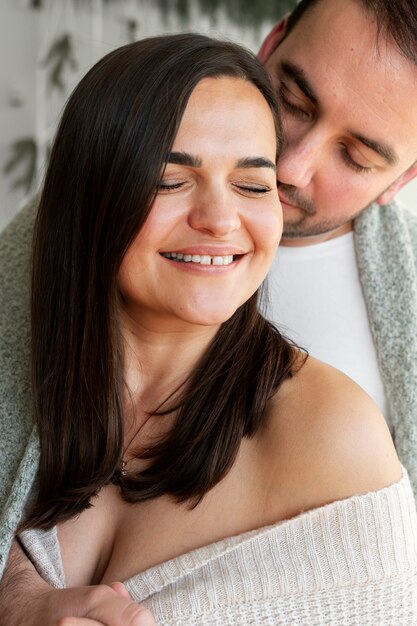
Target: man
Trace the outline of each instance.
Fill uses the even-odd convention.
[[[401,460],[408,470],[417,494],[417,216],[392,202],[398,190],[417,175],[417,6],[413,0],[301,0],[294,12],[274,29],[263,44],[259,56],[269,70],[280,101],[286,138],[277,169],[278,186],[284,214],[284,237],[270,276],[271,316],[287,334],[317,357],[337,367],[352,377],[374,398],[387,419]]]
[[[336,339],[331,341],[331,355],[351,356],[357,364],[365,363],[365,371],[372,370],[371,379],[388,403],[398,452],[417,489],[417,331],[417,270],[414,252],[417,248],[417,219],[390,202],[400,187],[416,175],[417,145],[417,7],[414,0],[373,0],[372,5],[366,0],[303,0],[289,19],[284,39],[277,45],[284,32],[275,29],[262,48],[260,55],[271,74],[281,100],[286,139],[278,167],[279,190],[284,209],[285,235],[272,276],[275,319],[290,332],[298,330],[299,342],[310,344],[315,355],[313,340],[330,332],[337,317],[341,319]],[[10,467],[19,477],[27,465],[36,462],[36,448],[29,446],[21,461],[21,467]],[[7,571],[3,606],[13,601],[13,581]],[[315,306],[315,326],[297,328],[297,314],[301,320],[305,310],[308,324]],[[17,506],[7,520],[10,536],[3,539],[4,545],[9,542],[19,511]],[[16,558],[13,563],[19,575],[32,581],[29,569]],[[23,609],[7,625],[30,624]],[[24,502],[17,479],[10,497]],[[326,276],[326,255],[330,255],[330,270],[337,263],[335,275]],[[86,615],[87,600],[79,600],[79,614]],[[319,257],[317,270],[308,254],[316,251]],[[346,277],[342,274],[342,266],[350,256]],[[285,312],[285,301],[294,295],[294,301]],[[13,368],[15,355],[10,353],[8,369]],[[337,294],[330,310],[330,301],[334,288]],[[368,336],[367,349],[363,349],[363,336]],[[291,271],[293,276],[285,283],[285,274]],[[306,295],[311,282],[315,293]],[[340,241],[349,251],[337,249]],[[317,273],[323,281],[323,288],[318,284]],[[347,335],[347,348],[340,343]],[[335,363],[346,370],[343,360]],[[20,597],[21,587],[15,593],[14,598]],[[377,203],[364,210],[376,198]],[[317,312],[317,303],[324,305]]]

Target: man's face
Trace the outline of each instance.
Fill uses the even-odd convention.
[[[302,18],[294,29],[266,62],[280,100],[285,136],[277,173],[279,191],[284,213],[284,238],[287,244],[308,244],[334,237],[352,228],[352,220],[375,199],[381,202],[389,201],[398,189],[417,173],[417,168],[412,167],[417,159],[417,66],[400,54],[395,45],[383,37],[377,42],[375,20],[368,16],[356,0],[323,0]]]

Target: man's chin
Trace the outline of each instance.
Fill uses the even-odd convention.
[[[282,236],[282,242],[300,240],[305,240],[306,243],[311,242],[325,240],[337,237],[350,231],[353,229],[353,221],[349,221],[342,224],[336,224],[327,222],[323,222],[315,224],[289,224],[284,222],[284,226]]]
[[[305,229],[295,228],[292,226],[288,226],[284,223],[282,234],[282,238],[290,239],[295,238],[297,238],[301,236],[306,236],[303,234],[299,234],[305,232]]]
[[[282,236],[283,239],[295,239],[311,237],[325,233],[329,229],[325,229],[315,226],[314,227],[310,226],[309,227],[304,224],[302,225],[288,225],[284,223],[284,226]]]
[[[293,239],[313,237],[325,234],[342,226],[342,224],[333,222],[329,220],[316,221],[313,216],[308,216],[304,214],[301,219],[286,219],[284,214],[283,229],[282,237],[288,239]]]

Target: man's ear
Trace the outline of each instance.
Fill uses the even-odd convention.
[[[263,63],[265,63],[277,47],[282,40],[285,34],[287,22],[289,14],[287,14],[282,20],[275,25],[271,31],[267,36],[263,42],[259,51],[257,55],[258,59]]]
[[[417,162],[407,170],[397,179],[377,198],[376,202],[381,206],[387,204],[393,200],[400,189],[417,176]]]

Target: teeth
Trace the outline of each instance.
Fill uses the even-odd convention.
[[[233,255],[215,256],[203,255],[193,254],[195,255],[179,253],[171,252],[163,253],[162,252],[162,256],[171,259],[188,263],[191,262],[198,264],[204,265],[208,265],[225,266],[230,265],[233,261]]]

